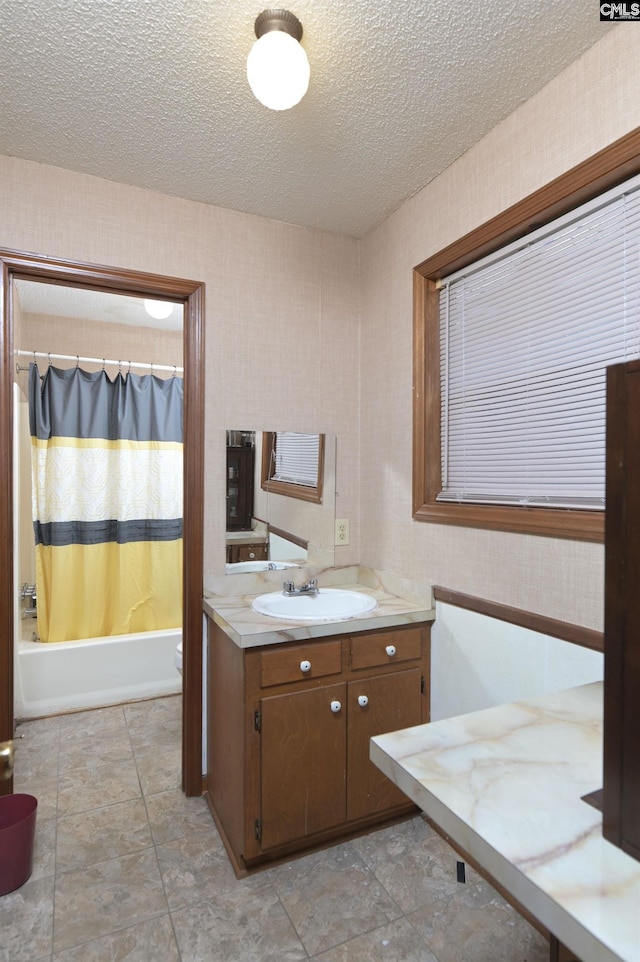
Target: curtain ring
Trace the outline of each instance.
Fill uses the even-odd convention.
[[[102,372],[105,373],[105,369],[106,361],[104,357],[103,359],[103,363]]]
[[[128,375],[131,375],[131,362],[129,359],[128,366]]]
[[[51,355],[49,351],[47,354],[48,360],[48,364],[50,368],[51,366]]]
[[[151,362],[150,365],[150,371],[152,377],[153,375],[153,362]]]
[[[174,377],[178,376],[177,375],[177,367],[174,363]]]
[[[76,355],[76,369],[78,369],[79,365],[79,355]]]
[[[122,361],[120,360],[118,360],[118,373],[121,377],[122,373]]]

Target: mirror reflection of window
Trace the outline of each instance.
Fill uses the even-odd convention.
[[[261,483],[264,490],[291,497],[322,504],[322,495],[324,464],[324,434],[308,434],[292,432],[264,432],[263,439]]]

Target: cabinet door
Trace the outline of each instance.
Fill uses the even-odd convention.
[[[369,759],[369,739],[376,735],[421,724],[422,713],[421,670],[417,668],[405,671],[348,683],[348,775],[347,818],[351,820],[406,804],[410,801]]]
[[[263,698],[261,704],[261,793],[262,849],[268,849],[322,831],[344,822],[346,806],[346,685],[345,683],[293,693]]]
[[[255,543],[239,546],[236,560],[240,562],[258,560],[267,560],[267,548],[266,543],[262,542],[263,543]]]

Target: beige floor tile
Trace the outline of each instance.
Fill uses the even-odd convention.
[[[36,816],[36,830],[34,843],[32,880],[54,876],[56,867],[55,858],[57,827],[57,822],[56,818],[46,819],[40,818],[40,804]]]
[[[402,918],[383,927],[374,930],[313,957],[318,962],[372,962],[438,962],[418,933],[406,919]]]
[[[126,722],[130,730],[149,727],[167,727],[173,729],[175,725],[182,726],[182,700],[180,694],[156,699],[129,704],[124,706],[124,714]]]
[[[193,904],[171,913],[183,962],[300,962],[308,957],[275,892],[265,876],[261,875],[252,887],[231,887],[227,892],[222,892],[213,900]]]
[[[42,744],[33,741],[27,742],[14,742],[14,774],[26,778],[45,780],[57,775],[59,754],[59,743],[51,745],[46,743]]]
[[[17,744],[35,742],[41,747],[53,748],[58,746],[60,741],[61,721],[62,716],[55,716],[46,718],[18,721],[16,725],[14,738]]]
[[[149,821],[154,842],[160,844],[193,834],[200,834],[210,832],[213,836],[217,836],[217,830],[204,798],[187,798],[179,788],[151,795],[145,798]]]
[[[30,880],[20,888],[0,898],[0,962],[32,962],[49,956],[52,946],[54,878]]]
[[[14,792],[33,795],[38,800],[37,821],[45,821],[55,818],[57,814],[58,794],[58,776],[44,779],[22,777],[19,771],[14,774]]]
[[[51,962],[181,962],[169,915],[130,927],[115,933],[54,954]]]
[[[353,846],[403,912],[408,913],[428,904],[436,899],[453,895],[458,887],[456,872],[457,857],[449,845],[420,816],[355,840]]]
[[[135,755],[135,761],[142,790],[145,796],[180,788],[181,784],[181,765],[182,755],[180,747],[174,748],[169,747],[161,753],[157,751],[141,756]]]
[[[138,798],[74,815],[59,817],[58,822],[56,853],[56,871],[63,872],[79,868],[101,861],[133,853],[152,846],[152,839],[143,798]]]
[[[61,743],[63,744],[76,738],[82,738],[88,735],[98,736],[108,731],[126,728],[126,722],[122,706],[113,706],[86,711],[74,712],[60,716]]]
[[[302,858],[269,870],[268,874],[308,953],[314,955],[397,918],[402,913],[349,842]]]
[[[91,866],[57,876],[55,887],[54,946],[55,952],[107,935],[157,916],[166,915],[168,908],[154,851],[148,849],[138,853],[97,863]]]
[[[62,816],[81,812],[132,799],[141,795],[140,783],[136,766],[132,758],[113,763],[96,763],[89,757],[84,763],[78,763],[60,775],[58,793],[58,814]]]
[[[409,920],[427,944],[439,962],[503,962],[549,962],[549,943],[513,909],[485,882],[472,886],[461,886],[454,897],[439,900],[408,916]]]
[[[168,750],[172,751],[181,750],[181,722],[173,722],[169,724],[149,725],[129,728],[129,737],[133,752],[137,758],[150,754],[161,755]]]
[[[168,903],[172,911],[199,901],[218,898],[222,893],[233,893],[239,898],[262,884],[263,876],[255,875],[243,880],[237,880],[217,833],[203,833],[184,837],[156,847],[157,854]]]
[[[120,729],[108,730],[98,735],[82,733],[71,739],[65,739],[61,746],[59,756],[59,773],[63,774],[79,765],[93,767],[108,763],[116,765],[123,760],[133,760],[133,753],[127,728]]]

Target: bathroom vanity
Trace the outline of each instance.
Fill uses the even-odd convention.
[[[416,806],[369,761],[369,741],[373,735],[423,723],[429,720],[430,612],[393,617],[382,607],[361,619],[310,625],[276,623],[274,629],[267,618],[250,612],[251,634],[232,630],[215,609],[205,604],[208,620],[208,700],[206,797],[238,875],[246,869],[357,832],[369,826],[410,814]]]

